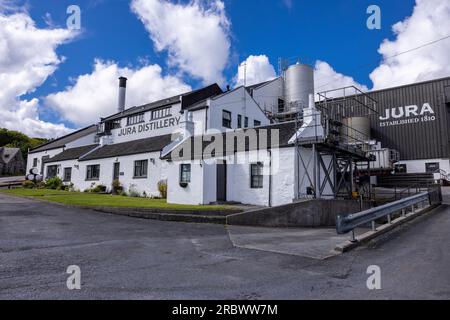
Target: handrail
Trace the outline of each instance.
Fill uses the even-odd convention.
[[[355,241],[354,229],[372,222],[372,228],[375,232],[375,220],[386,217],[388,218],[388,222],[391,223],[391,218],[394,213],[401,212],[404,217],[409,207],[414,214],[416,205],[421,204],[426,202],[430,205],[443,203],[440,185],[431,190],[425,192],[374,208],[360,212],[355,214],[351,214],[346,216],[338,215],[336,224],[337,234],[345,234],[352,231],[352,241]]]
[[[445,170],[441,169],[439,169],[434,172],[436,175],[436,173],[440,174],[440,178],[443,179],[443,178],[447,180],[450,180],[450,174],[448,174]]]

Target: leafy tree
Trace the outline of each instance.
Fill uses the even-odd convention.
[[[25,159],[27,159],[28,149],[32,149],[37,147],[47,142],[47,139],[39,138],[31,138],[21,132],[0,128],[0,147],[5,147],[20,148],[21,151]]]

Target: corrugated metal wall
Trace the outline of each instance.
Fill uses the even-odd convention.
[[[450,105],[445,103],[445,93],[446,87],[450,86],[450,77],[448,78],[379,91],[371,92],[368,94],[378,101],[377,108],[380,115],[371,117],[372,137],[382,142],[382,146],[398,150],[402,160],[411,160],[441,158],[450,158],[450,137],[449,133],[450,121]],[[402,117],[398,119],[380,120],[380,116],[384,118],[387,109],[397,108],[396,112],[398,115],[400,111],[398,108],[405,108],[406,106],[417,105],[419,109],[419,113],[425,103],[429,104],[435,112],[434,116],[437,118],[433,121],[427,121],[421,116]],[[387,125],[393,123],[390,121],[405,121],[407,120],[416,122],[410,123]]]

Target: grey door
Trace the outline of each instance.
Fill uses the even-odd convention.
[[[115,180],[119,180],[120,176],[120,163],[114,163],[113,176],[113,181]]]
[[[218,162],[217,165],[217,201],[219,202],[223,202],[227,201],[227,187],[226,189],[227,183],[227,166],[226,161],[222,161],[224,162]]]
[[[41,159],[41,175],[44,176],[45,176],[44,168],[45,166],[45,162],[51,157],[49,156],[43,156]]]

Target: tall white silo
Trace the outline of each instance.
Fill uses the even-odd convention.
[[[284,86],[285,104],[286,104],[285,109],[287,111],[299,111],[304,108],[308,107],[309,101],[309,95],[314,93],[314,71],[312,67],[308,65],[298,63],[290,66],[284,71],[284,78],[285,82]]]

